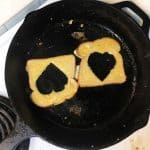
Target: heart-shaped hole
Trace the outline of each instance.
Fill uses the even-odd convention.
[[[42,73],[39,77],[36,82],[37,87],[40,92],[40,93],[44,94],[48,94],[52,92],[52,90],[56,91],[57,92],[63,90],[65,85],[66,84],[68,80],[65,74],[54,65],[55,64],[50,63],[47,67]]]
[[[89,65],[91,69],[98,78],[102,81],[105,79],[113,68],[116,63],[116,61],[113,55],[110,54],[106,52],[102,54],[97,52],[95,52],[91,54],[88,59],[88,65]]]

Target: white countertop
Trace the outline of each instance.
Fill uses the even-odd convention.
[[[0,26],[4,23],[10,18],[12,17],[19,11],[29,4],[32,0],[1,0],[0,3],[0,14],[3,14],[1,15],[0,16]]]
[[[150,122],[146,127],[136,132],[129,137],[118,144],[115,145],[104,150],[150,150]],[[1,51],[0,60],[0,66],[1,70],[0,77],[0,95],[7,96],[8,96],[7,93],[5,84],[4,75],[5,59],[7,54],[8,48],[13,37],[17,30],[20,26],[22,24],[22,20],[2,36],[0,36],[0,53]],[[62,150],[62,148],[59,148],[50,144],[46,143],[42,140],[38,138],[34,139],[31,139],[30,149],[28,150]],[[148,0],[131,0],[139,6],[150,16],[150,1]],[[103,0],[103,1],[113,3],[120,1],[118,0]],[[17,0],[16,0],[11,3],[13,7],[17,6]],[[52,2],[57,1],[55,0],[49,0],[43,5],[46,5]],[[0,1],[0,6],[1,6],[1,2]],[[8,0],[9,2],[12,0]],[[2,17],[4,18],[5,15]],[[15,4],[16,2],[16,6]],[[4,14],[6,13],[2,13]],[[0,18],[1,20],[1,16]],[[6,19],[2,19],[4,20]],[[0,8],[1,10],[1,7]]]

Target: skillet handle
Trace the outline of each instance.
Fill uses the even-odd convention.
[[[23,141],[31,137],[36,136],[34,132],[22,121],[21,120],[18,116],[15,111],[12,107],[8,99],[1,96],[0,97],[0,149],[5,150],[16,150],[17,146]]]
[[[142,10],[137,6],[133,3],[128,1],[123,1],[125,2],[121,2],[119,3],[113,4],[115,7],[120,9],[124,11],[134,20],[139,24],[146,35],[149,36],[148,33],[149,35],[150,22],[150,18],[149,20],[148,14],[147,16],[143,10]],[[142,21],[141,24],[139,23],[140,19]],[[135,15],[136,13],[136,17]],[[138,15],[138,19],[137,17]]]

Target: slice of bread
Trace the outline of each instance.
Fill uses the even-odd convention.
[[[30,87],[33,92],[31,94],[31,98],[34,104],[35,103],[37,106],[42,107],[48,107],[53,105],[57,105],[62,103],[68,99],[72,98],[74,96],[78,89],[78,83],[74,80],[75,70],[75,57],[72,55],[63,55],[65,56],[60,56],[51,58],[43,59],[36,59],[28,60],[27,62],[26,69],[28,73],[29,79],[29,83]],[[66,84],[64,89],[62,91],[58,91],[58,92],[53,91],[49,94],[44,94],[40,93],[37,87],[36,82],[39,77],[45,69],[50,63],[54,64],[57,67],[67,76],[68,80],[67,84]]]
[[[77,48],[76,53],[82,60],[81,61],[80,68],[78,76],[78,82],[81,88],[82,87],[89,87],[102,86],[112,84],[120,84],[125,82],[126,81],[126,77],[123,64],[123,59],[120,53],[119,53],[121,49],[120,46],[120,44],[115,40],[114,39],[105,37],[94,41],[92,42],[86,42],[82,44]],[[91,69],[88,63],[89,56],[95,52],[97,52],[103,54],[107,52],[108,53],[114,56],[116,63],[113,68],[108,75],[103,81],[98,78]],[[99,66],[99,69],[101,69],[101,66]]]
[[[83,58],[89,56],[89,54],[93,53],[94,52],[98,52],[102,53],[107,52],[111,53],[114,52],[118,52],[118,54],[121,49],[120,44],[115,40],[109,37],[103,37],[105,38],[98,39],[94,41],[86,42],[82,43],[76,50],[75,54],[80,58]]]

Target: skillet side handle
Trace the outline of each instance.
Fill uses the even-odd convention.
[[[150,20],[148,16],[148,15],[145,14],[145,12],[133,3],[128,1],[125,1],[123,2],[118,3],[112,5],[114,6],[115,6],[115,7],[120,9],[127,13],[130,17],[140,25],[142,29],[146,35],[147,36],[149,36]],[[136,19],[135,16],[134,14],[133,16],[133,13],[126,10],[125,10],[126,8],[130,9],[132,11],[139,17],[140,17],[141,20],[142,18],[142,24],[139,24],[139,20],[140,19]]]
[[[30,127],[29,127],[22,121],[21,120],[15,111],[12,107],[9,100],[8,99],[1,96],[0,97],[0,149],[3,150],[15,150],[18,145],[23,141],[28,138],[36,136],[33,131],[32,131]]]

